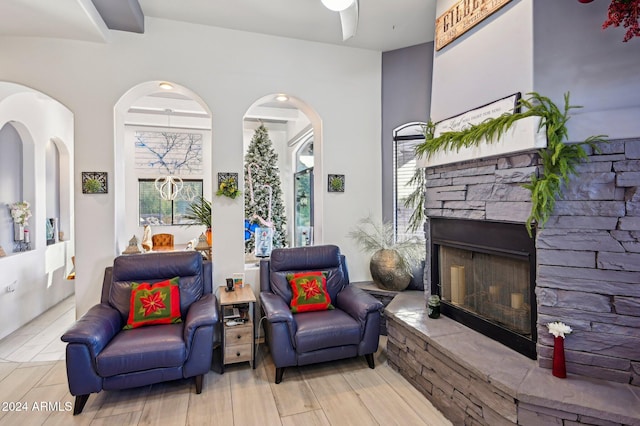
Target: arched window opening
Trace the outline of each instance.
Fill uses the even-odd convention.
[[[121,112],[121,119],[116,122],[116,226],[118,255],[126,248],[128,241],[134,234],[141,243],[148,231],[150,239],[153,234],[169,233],[173,235],[176,247],[186,247],[197,240],[207,227],[185,217],[190,214],[190,205],[203,197],[208,201],[212,201],[213,193],[211,155],[211,113],[199,97],[188,89],[172,83],[169,89],[163,89],[159,82],[150,81],[134,87],[117,102],[116,109]]]
[[[410,238],[414,236],[424,239],[424,234],[422,229],[418,229],[413,232],[409,231],[409,222],[413,209],[404,206],[406,198],[416,189],[414,185],[408,185],[416,170],[416,158],[415,147],[425,141],[424,130],[425,123],[417,122],[413,122],[401,126],[395,129],[393,133],[393,146],[394,212],[394,227],[396,240],[401,240]]]
[[[0,157],[0,194],[2,194],[0,203],[9,204],[25,199],[23,192],[23,145],[19,134],[11,123],[6,123],[0,130],[0,149],[3,153]],[[2,225],[3,232],[0,232],[0,245],[7,252],[11,252],[14,242],[14,236],[12,232],[12,220],[9,208],[0,208],[0,222]]]
[[[284,214],[277,213],[285,218],[287,224],[277,231],[285,237],[284,244],[289,247],[315,244],[322,240],[322,197],[317,197],[321,192],[321,179],[313,179],[314,174],[321,175],[321,125],[320,118],[314,110],[302,101],[293,97],[275,94],[266,96],[258,100],[248,109],[243,121],[245,164],[245,217],[246,221],[245,244],[245,261],[249,264],[256,263],[255,236],[254,227],[260,222],[260,218],[255,218],[255,207],[249,198],[253,190],[254,199],[265,187],[266,175],[261,177],[253,165],[251,179],[252,185],[248,183],[248,168],[247,153],[256,151],[249,146],[261,125],[267,129],[269,138],[278,157],[277,162],[272,168],[277,169],[281,184],[282,202]],[[255,158],[255,152],[248,157]]]

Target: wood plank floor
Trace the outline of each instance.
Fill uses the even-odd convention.
[[[73,401],[67,387],[63,345],[59,337],[74,320],[74,302],[72,296],[0,342],[0,425],[182,425],[261,425],[451,425],[449,421],[403,378],[386,364],[385,337],[381,338],[380,349],[376,355],[376,369],[369,369],[363,357],[286,370],[282,384],[274,385],[275,369],[265,344],[260,345],[255,370],[247,363],[228,366],[222,376],[212,371],[205,376],[203,392],[197,396],[193,380],[181,380],[121,391],[105,391],[91,395],[82,414],[74,417],[70,411]]]

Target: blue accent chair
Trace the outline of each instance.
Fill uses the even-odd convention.
[[[374,354],[378,349],[382,303],[369,294],[350,284],[345,258],[336,245],[325,245],[273,250],[270,258],[261,260],[260,266],[261,306],[265,315],[266,338],[276,369],[275,383],[281,383],[285,367],[298,366],[364,355],[370,368],[374,368]],[[327,271],[327,290],[335,309],[331,310],[299,313],[293,314],[290,309],[292,293],[286,274],[305,271]]]
[[[137,387],[172,380],[195,377],[196,393],[201,394],[203,377],[211,368],[213,349],[221,343],[219,314],[216,298],[212,291],[212,262],[204,262],[200,253],[191,251],[131,255],[116,257],[113,266],[106,269],[103,281],[101,303],[90,308],[61,338],[66,344],[66,367],[70,393],[75,396],[74,415],[81,413],[91,393]],[[146,326],[129,330],[122,330],[128,318],[132,282],[157,282],[179,276],[181,323]]]

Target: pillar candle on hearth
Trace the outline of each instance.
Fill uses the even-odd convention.
[[[464,266],[458,265],[454,265],[450,267],[451,275],[451,302],[455,304],[464,304],[464,297],[466,292],[465,271]]]
[[[500,290],[498,285],[490,285],[489,288],[489,297],[490,301],[495,302],[497,302],[499,297],[499,294]]]
[[[516,309],[520,309],[523,307],[524,301],[524,297],[523,293],[511,293],[511,308]]]

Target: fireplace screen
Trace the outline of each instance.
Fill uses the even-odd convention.
[[[491,322],[496,323],[519,334],[527,336],[531,334],[530,290],[530,273],[528,261],[509,257],[450,247],[441,246],[439,251],[440,279],[442,286],[442,298],[460,309],[466,310]]]

